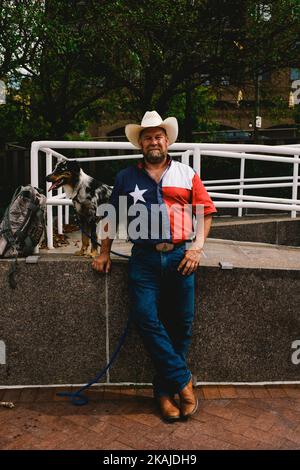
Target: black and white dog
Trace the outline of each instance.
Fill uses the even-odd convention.
[[[81,226],[82,236],[82,248],[74,254],[79,255],[87,255],[88,253],[90,239],[91,237],[91,256],[97,256],[97,239],[96,226],[100,219],[97,215],[97,207],[103,203],[107,203],[112,191],[111,187],[96,180],[92,177],[88,175],[83,171],[78,162],[65,160],[59,160],[52,173],[46,176],[46,180],[52,184],[49,190],[57,189],[62,186],[68,198],[72,199],[75,210]]]

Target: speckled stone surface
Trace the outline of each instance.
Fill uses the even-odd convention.
[[[221,270],[213,267],[199,269],[198,303],[190,359],[192,369],[197,376],[198,380],[224,382],[230,381],[237,382],[277,381],[284,380],[300,380],[300,365],[294,365],[291,360],[293,341],[300,339],[300,271],[257,269],[245,269]]]
[[[300,219],[299,217],[295,219],[285,217],[285,218],[274,220],[276,219],[254,220],[241,218],[240,220],[237,218],[229,221],[219,220],[213,226],[210,233],[210,238],[214,238],[230,240],[246,241],[284,245],[295,246],[300,246]]]
[[[91,260],[70,255],[57,255],[43,254],[37,264],[26,264],[24,260],[18,261],[17,288],[12,291],[7,282],[7,272],[11,261],[0,260],[0,340],[5,341],[7,352],[7,365],[0,365],[0,385],[71,384],[85,383],[94,376],[112,354],[124,329],[130,307],[127,286],[127,260],[114,260],[111,273],[106,276],[95,273],[91,268]],[[247,382],[300,380],[300,365],[293,364],[291,360],[293,341],[300,340],[300,248],[274,247],[235,242],[212,240],[207,242],[206,256],[197,274],[196,305],[193,339],[189,356],[189,364],[198,381],[215,382]],[[152,382],[153,368],[137,333],[131,330],[108,376],[102,379],[114,383],[139,383]],[[235,267],[231,270],[222,270],[217,266],[220,259],[231,260]]]
[[[113,383],[127,382],[140,383],[150,382],[153,374],[153,368],[150,360],[144,348],[139,336],[134,327],[131,327],[124,344],[113,366],[110,370],[110,381]],[[112,271],[108,277],[109,295],[109,348],[111,357],[117,345],[126,325],[130,309],[130,305],[127,285],[128,279],[127,262],[114,262]]]
[[[18,260],[17,287],[14,291],[8,286],[7,273],[10,262],[1,260],[0,265],[0,290],[1,294],[0,313],[0,337],[5,341],[7,350],[7,365],[0,365],[0,384],[14,385],[21,384],[83,383],[93,377],[100,364],[105,363],[106,353],[105,283],[94,273],[86,260],[68,256],[60,256],[59,260],[50,256],[41,260],[36,264],[26,264],[24,260]]]

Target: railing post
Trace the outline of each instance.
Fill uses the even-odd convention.
[[[34,187],[39,187],[39,180],[38,175],[39,177],[38,164],[38,151],[39,147],[37,142],[32,142],[31,149],[30,161],[31,171],[31,185]]]
[[[52,249],[54,248],[53,243],[53,209],[52,205],[47,205],[47,225],[46,223],[47,231],[47,239],[48,249]],[[52,152],[48,151],[46,151],[46,174],[48,174],[52,172]],[[46,189],[47,197],[52,197],[52,191],[48,192],[49,188],[52,184],[48,182],[46,182]]]
[[[241,157],[240,164],[240,185],[243,186],[244,186],[245,168],[245,157]],[[243,213],[243,209],[244,208],[240,207],[238,209],[238,217],[242,217]],[[243,196],[243,191],[244,191],[243,187],[239,189],[239,195]],[[242,201],[243,203],[243,198],[241,199],[239,199],[240,204]],[[244,154],[243,152],[242,155]]]
[[[293,178],[292,195],[292,199],[295,200],[297,199],[298,191],[298,181],[299,167],[299,163],[295,163],[297,162],[293,163]],[[291,211],[291,218],[296,218],[296,211]],[[299,158],[299,155],[294,155],[294,158]]]
[[[38,154],[39,146],[37,142],[32,142],[31,148],[30,163],[31,181],[31,185],[34,187],[38,188],[39,186],[39,179]],[[37,245],[34,249],[34,254],[38,254],[39,252],[39,246]]]
[[[63,208],[61,204],[59,205],[58,206],[58,234],[63,234]],[[58,187],[58,195],[62,196],[63,190],[61,186],[59,189]]]
[[[69,223],[69,205],[65,205],[67,206],[64,206],[65,214],[65,224],[68,225]]]
[[[199,176],[200,178],[201,167],[200,169],[201,158],[201,154],[200,149],[199,147],[195,147],[193,153],[193,167],[196,172]]]
[[[183,154],[182,152],[181,158],[181,162],[189,166],[189,161],[190,151],[189,150],[185,151]]]

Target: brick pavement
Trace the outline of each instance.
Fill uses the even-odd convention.
[[[202,386],[195,389],[200,401],[199,412],[188,421],[168,424],[161,420],[152,396],[151,388],[97,387],[87,393],[90,399],[88,406],[75,407],[67,399],[55,396],[58,389],[51,388],[12,390],[0,390],[0,401],[13,401],[15,405],[14,409],[0,408],[0,449],[93,449],[116,450],[180,450],[223,449],[227,450],[250,449],[300,449],[300,386],[296,385],[287,386]]]

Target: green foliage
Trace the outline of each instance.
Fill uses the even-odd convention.
[[[280,121],[283,122],[287,120],[288,119],[293,118],[294,113],[293,109],[289,108],[287,99],[282,98],[284,97],[278,96],[273,96],[271,101],[268,104],[268,113],[271,119],[275,122],[279,123]]]
[[[83,1],[69,0],[20,0],[16,1],[0,0],[0,77],[7,83],[9,95],[7,104],[0,108],[0,139],[17,141],[28,144],[35,139],[50,139],[71,138],[74,134],[86,138],[88,125],[94,121],[98,123],[114,121],[118,115],[139,119],[146,110],[157,109],[162,115],[171,114],[178,116],[184,133],[215,128],[212,111],[214,99],[210,91],[203,86],[208,80],[212,86],[218,86],[226,76],[233,85],[255,80],[258,74],[291,65],[299,67],[298,48],[300,37],[299,0],[274,0],[270,2],[260,2],[256,0],[155,0],[88,0]]]
[[[213,118],[213,108],[216,98],[209,87],[197,86],[190,94],[191,105],[187,111],[187,99],[186,92],[179,93],[171,98],[168,109],[167,114],[168,115],[177,117],[179,125],[179,129],[182,137],[184,139],[183,131],[185,127],[186,116],[188,111],[189,117],[189,124],[194,132],[205,131],[211,132],[217,128],[217,124]]]
[[[292,111],[294,120],[295,120],[295,122],[299,127],[300,123],[300,106],[299,104],[295,106]]]

